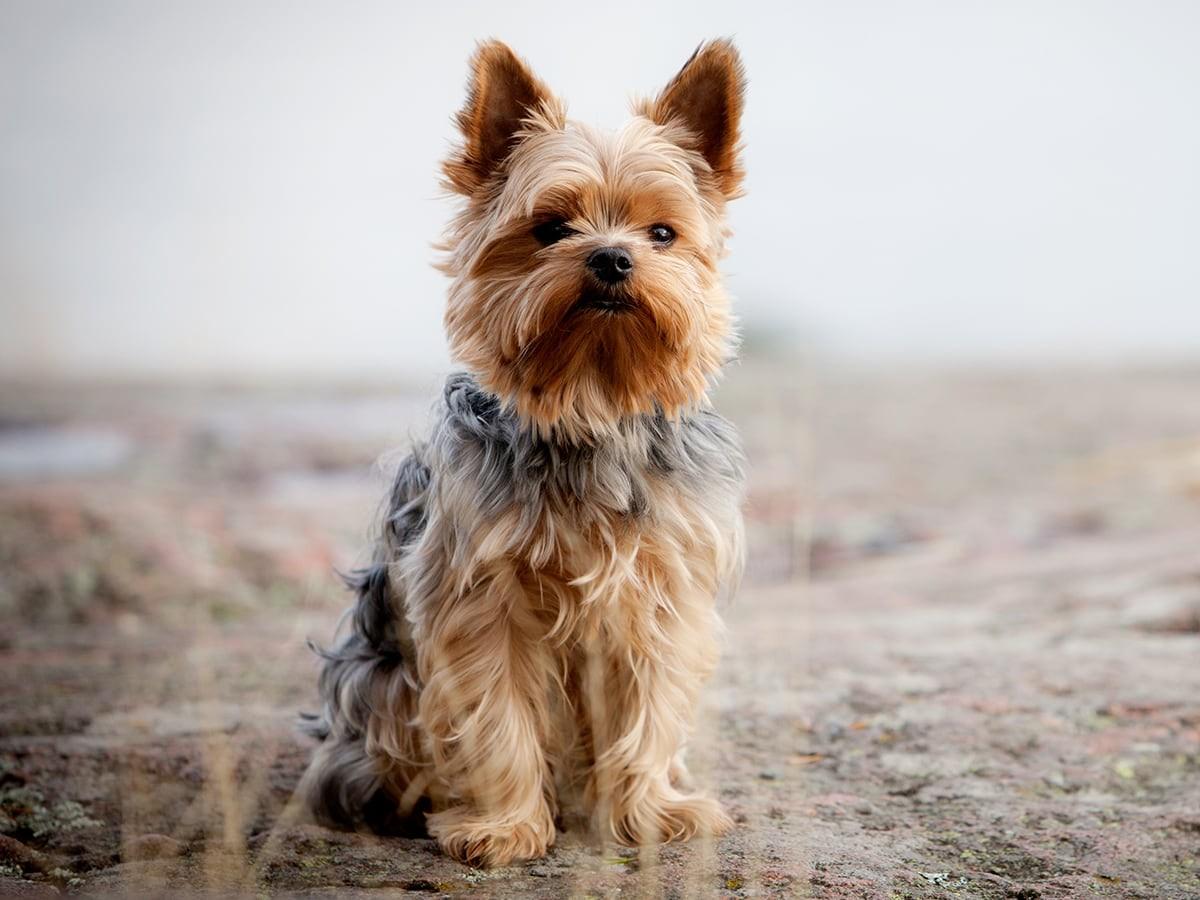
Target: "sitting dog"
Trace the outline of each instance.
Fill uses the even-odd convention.
[[[505,44],[484,42],[473,56],[467,102],[457,117],[463,141],[444,164],[445,185],[464,200],[446,236],[444,270],[452,280],[445,320],[451,351],[467,372],[449,377],[430,436],[399,465],[371,566],[350,578],[357,595],[344,639],[322,655],[322,714],[309,723],[322,742],[301,785],[305,799],[322,821],[379,829],[425,811],[428,831],[455,858],[487,866],[540,857],[554,842],[559,807],[569,801],[610,838],[633,845],[723,833],[731,822],[717,803],[691,788],[683,757],[699,689],[717,663],[720,625],[715,602],[736,581],[742,557],[743,460],[734,428],[710,409],[705,393],[732,352],[732,317],[718,267],[728,233],[725,204],[740,193],[739,128],[745,77],[734,45],[724,40],[703,44],[655,100],[639,102],[624,128],[608,134],[567,119],[564,106]]]

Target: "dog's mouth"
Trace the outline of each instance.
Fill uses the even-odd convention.
[[[584,292],[574,304],[573,310],[592,310],[615,314],[627,313],[633,311],[637,305],[635,301],[627,295],[589,289]]]

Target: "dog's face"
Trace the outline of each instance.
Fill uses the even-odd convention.
[[[474,58],[468,100],[458,119],[465,143],[444,165],[448,186],[468,199],[447,235],[445,270],[453,279],[446,319],[452,354],[541,433],[577,437],[600,432],[625,416],[659,409],[671,416],[697,403],[730,351],[731,317],[717,267],[726,235],[724,204],[738,194],[742,173],[736,156],[744,80],[736,49],[722,41],[703,45],[656,100],[637,104],[634,117],[615,133],[603,133],[566,119],[563,107],[507,46],[497,42],[481,45]]]

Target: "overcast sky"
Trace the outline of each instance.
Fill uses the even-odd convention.
[[[467,58],[476,39],[496,35],[512,44],[583,120],[613,127],[625,117],[629,95],[656,91],[704,37],[733,35],[744,53],[751,84],[745,127],[749,195],[734,207],[735,236],[726,266],[742,317],[753,330],[790,328],[823,351],[856,360],[1028,361],[1192,358],[1200,344],[1200,2],[1035,2],[607,3],[90,3],[6,0],[0,4],[0,366],[2,372],[399,375],[447,365],[440,322],[445,280],[429,266],[450,205],[437,189],[437,166],[452,136],[450,116],[461,102]]]

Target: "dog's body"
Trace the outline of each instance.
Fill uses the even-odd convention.
[[[431,438],[414,449],[397,473],[374,563],[355,580],[358,597],[349,633],[326,657],[321,686],[326,709],[314,729],[325,738],[305,778],[305,795],[320,816],[340,823],[376,825],[427,806],[429,831],[457,858],[491,864],[541,856],[553,842],[559,800],[576,796],[617,841],[637,843],[723,832],[730,822],[715,802],[689,790],[682,756],[699,688],[717,661],[716,597],[735,580],[741,558],[742,457],[732,427],[705,407],[705,389],[728,354],[729,308],[716,268],[725,236],[723,208],[741,181],[735,151],[742,79],[733,47],[722,41],[702,48],[659,99],[614,136],[568,124],[555,100],[503,44],[484,44],[476,56],[471,95],[459,119],[466,141],[446,167],[449,184],[469,199],[447,241],[452,288],[447,320],[453,351],[472,371],[449,379]]]

